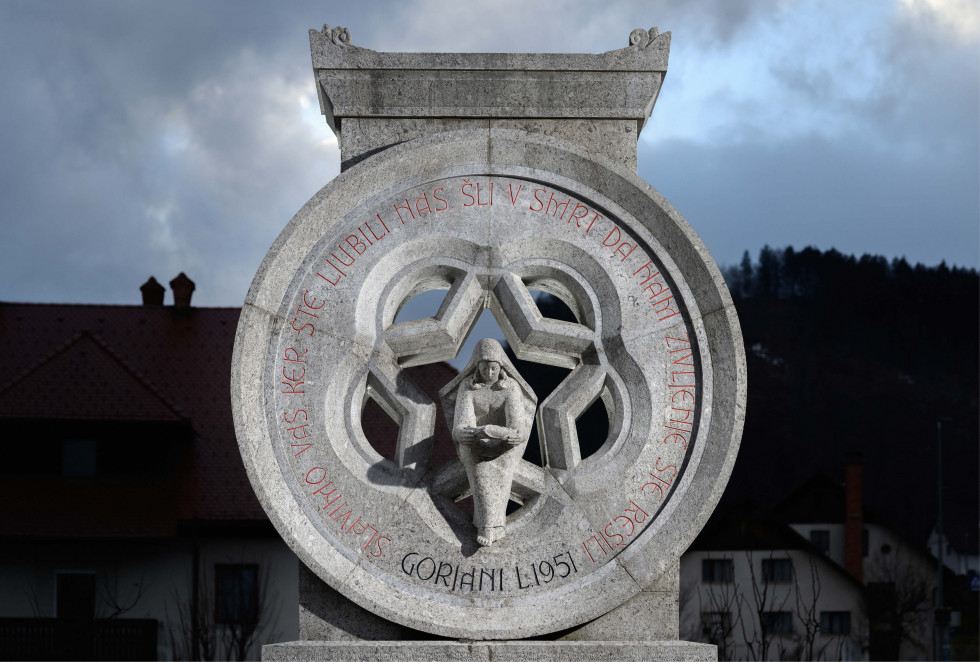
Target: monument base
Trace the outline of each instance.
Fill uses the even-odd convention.
[[[463,661],[523,661],[527,660],[564,662],[572,660],[703,661],[717,661],[717,649],[714,645],[681,641],[505,641],[483,642],[455,641],[297,641],[262,646],[262,660],[269,662],[296,660],[350,661],[383,660],[392,662]]]
[[[357,605],[332,588],[301,563],[299,569],[299,639],[304,642],[385,641],[454,641],[408,628],[384,619]],[[590,622],[537,639],[541,641],[547,639],[581,642],[639,641],[664,643],[679,640],[679,563],[675,562],[658,580],[625,603]]]
[[[299,575],[299,641],[267,645],[262,648],[262,660],[355,660],[374,659],[390,661],[463,660],[467,661],[536,660],[717,660],[717,648],[709,644],[678,641],[678,612],[679,564],[675,563],[658,581],[621,606],[590,622],[552,635],[556,640],[475,641],[443,639],[390,622],[358,606],[330,587],[301,563]]]

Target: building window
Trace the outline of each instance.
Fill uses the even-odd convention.
[[[786,558],[784,559],[762,559],[762,573],[764,581],[775,583],[787,583],[792,581],[793,577],[793,567],[791,559]]]
[[[811,530],[810,535],[810,542],[820,551],[825,554],[829,553],[830,545],[830,534],[829,530]]]
[[[762,613],[762,624],[768,634],[773,635],[790,635],[794,632],[792,626],[793,622],[792,613],[787,611],[771,611]]]
[[[850,634],[850,612],[846,611],[822,611],[820,615],[821,619],[821,631],[823,634],[846,635]]]
[[[704,637],[711,643],[715,645],[723,645],[731,629],[729,612],[705,612],[701,613],[702,630]]]
[[[95,572],[87,571],[77,572],[60,572],[56,574],[56,616],[61,619],[80,620],[93,620],[95,615],[96,577]]]
[[[62,444],[62,476],[68,478],[95,478],[97,469],[97,441],[89,439],[63,439]]]
[[[258,618],[258,564],[220,564],[215,566],[215,580],[216,586],[215,617],[217,623],[233,624],[240,623],[255,623]]]
[[[729,583],[733,581],[733,562],[729,559],[702,559],[702,581],[706,583]]]

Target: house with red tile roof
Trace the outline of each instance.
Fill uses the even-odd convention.
[[[67,305],[0,302],[0,421],[4,459],[0,466],[0,659],[212,659],[258,658],[261,643],[297,638],[297,559],[275,532],[254,494],[239,455],[231,412],[229,378],[239,308],[200,308],[189,305],[194,284],[182,274],[171,282],[177,304],[163,306],[163,289],[153,278],[143,286],[144,305]],[[364,416],[364,433],[382,456],[392,452],[397,424],[370,409]],[[457,373],[445,363],[413,368],[411,377],[438,403],[437,391]],[[446,429],[437,429],[433,464],[441,464],[456,455]]]

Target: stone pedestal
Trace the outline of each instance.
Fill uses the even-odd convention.
[[[299,563],[299,640],[303,642],[330,641],[378,641],[416,639],[426,635],[381,618],[349,600],[324,582],[304,565]]]
[[[421,640],[447,640],[442,638],[399,625],[381,618],[357,605],[330,587],[301,563],[299,575],[299,638],[301,642],[331,641],[335,642]],[[577,627],[538,639],[572,642],[652,642],[675,641],[679,638],[679,564],[675,566],[654,584],[625,603],[600,617]]]
[[[572,660],[585,660],[653,662],[711,662],[717,660],[716,647],[708,644],[678,641],[636,642],[627,641],[551,642],[521,641],[479,642],[423,641],[373,642],[300,641],[263,646],[263,660],[271,662],[298,660],[327,660],[339,662],[360,662],[364,660],[383,660],[387,662],[440,662],[445,661],[474,662],[508,662],[512,661],[565,662]]]
[[[338,135],[340,146],[343,170],[390,146],[436,133],[469,129],[487,130],[492,129],[511,129],[558,138],[581,145],[591,153],[611,160],[634,171],[637,167],[636,147],[639,131],[637,121],[630,119],[556,119],[538,118],[534,119],[494,118],[355,118],[346,118]]]

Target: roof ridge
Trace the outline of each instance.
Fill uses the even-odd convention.
[[[793,528],[792,523],[786,521],[780,517],[760,500],[751,495],[742,498],[731,504],[718,514],[718,522],[713,526],[721,529],[733,516],[744,517],[751,515],[757,516],[760,523],[764,525],[776,528],[785,536],[796,543],[796,549],[806,552],[810,557],[822,559],[847,580],[863,592],[865,588],[864,584],[851,575],[844,566],[840,565],[832,558],[819,549],[810,541]],[[769,550],[770,554],[782,548],[774,548]],[[748,549],[744,552],[766,551]],[[708,530],[707,525],[701,533]],[[691,549],[695,549],[696,545],[692,544]],[[714,532],[708,532],[708,538]],[[795,549],[787,546],[786,549]]]
[[[63,343],[33,363],[28,366],[20,372],[15,374],[11,379],[4,383],[0,383],[0,395],[17,383],[21,381],[38,368],[47,363],[66,350],[85,336],[90,335],[87,329],[76,333]]]
[[[78,332],[67,341],[19,373],[9,381],[0,386],[0,396],[25,379],[36,370],[52,361],[86,338],[88,338],[126,372],[145,388],[179,419],[185,419],[189,418],[176,404],[172,402],[148,379],[135,369],[96,334],[87,329]]]
[[[190,419],[187,415],[145,376],[132,366],[121,356],[110,347],[105,341],[101,339],[97,333],[87,332],[95,343],[98,345],[136,379],[141,383],[156,397],[172,411],[178,418],[185,419]]]

